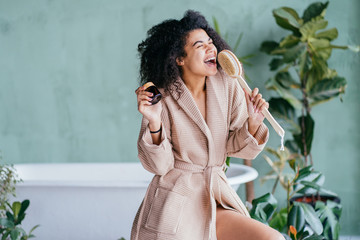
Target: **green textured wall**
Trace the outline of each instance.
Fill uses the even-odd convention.
[[[264,91],[264,83],[271,74],[267,65],[270,58],[257,50],[263,40],[278,40],[287,33],[277,27],[271,13],[272,9],[286,5],[302,12],[305,7],[315,1],[275,0],[230,1],[226,0],[178,1],[157,0],[137,1],[98,1],[94,0],[60,1],[0,0],[0,148],[4,161],[12,163],[55,162],[120,162],[137,161],[136,143],[141,116],[137,111],[134,91],[137,86],[138,60],[136,50],[137,45],[145,36],[146,31],[153,25],[167,18],[180,18],[187,9],[199,10],[211,21],[212,15],[217,18],[223,31],[229,31],[230,43],[242,31],[244,36],[237,54],[244,55],[252,53],[258,54],[252,60],[254,66],[245,69],[252,80],[251,85],[260,87],[268,98],[270,93]],[[357,205],[357,200],[360,196],[360,132],[357,124],[360,120],[360,80],[359,55],[346,51],[335,51],[329,64],[338,70],[339,74],[347,78],[349,84],[342,104],[338,99],[313,109],[316,126],[313,153],[316,168],[324,172],[326,178],[326,187],[340,195],[343,202],[342,235],[360,235],[360,209]],[[330,27],[338,27],[339,37],[335,44],[360,44],[359,17],[360,4],[358,0],[335,0],[330,2],[327,14]],[[253,164],[262,175],[270,169],[260,156]],[[256,182],[256,195],[267,192],[271,184],[260,185]],[[269,145],[276,146],[279,140],[276,134],[272,134]]]

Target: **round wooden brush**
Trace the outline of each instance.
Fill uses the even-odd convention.
[[[237,78],[242,88],[244,88],[247,93],[251,94],[252,91],[242,76],[242,72],[243,72],[242,66],[238,59],[231,51],[227,50],[222,50],[218,55],[218,61],[224,71],[231,77]],[[268,110],[269,109],[264,109],[262,112],[266,119],[267,119],[274,129],[279,136],[282,137],[282,146],[283,144],[283,140],[285,133],[285,132],[278,122],[276,121]]]

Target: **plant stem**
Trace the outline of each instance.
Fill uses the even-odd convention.
[[[287,222],[286,220],[287,224],[289,221],[290,205],[290,181],[288,178],[287,187]],[[288,227],[288,233],[289,231],[289,225]]]
[[[302,139],[305,161],[305,166],[307,166],[308,160],[308,155],[309,155],[306,142],[306,135],[305,116],[305,112],[306,110],[306,115],[309,115],[310,113],[309,103],[307,99],[306,84],[308,75],[306,74],[301,80],[301,89],[303,97],[303,103],[301,121],[301,127]]]
[[[304,112],[304,108],[302,109],[301,124],[301,130],[302,136],[303,150],[305,161],[305,166],[307,166],[307,148],[306,144],[305,127],[305,121]]]
[[[279,181],[279,178],[281,177],[278,176],[275,181],[272,191],[272,194],[275,194],[275,192],[277,185]]]

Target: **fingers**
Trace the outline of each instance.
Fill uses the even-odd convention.
[[[254,112],[256,113],[261,112],[269,107],[269,103],[265,101],[266,100],[262,98],[262,94],[260,93],[258,88],[254,88],[254,89],[251,94],[251,99],[249,99],[253,104]],[[247,99],[247,103],[249,103],[248,101]]]
[[[150,106],[153,104],[150,102],[152,99],[153,93],[147,91],[146,92],[144,87],[140,87],[136,89],[135,92],[137,95],[138,108],[139,112],[143,112],[146,106]]]
[[[245,90],[243,87],[244,94],[245,92],[245,97],[247,105],[249,105],[251,101],[250,96]]]
[[[264,110],[269,108],[269,103],[264,100],[263,100],[261,104],[261,106],[260,104],[258,108],[257,106],[258,112],[262,112]]]
[[[149,101],[153,100],[151,98],[153,95],[153,93],[146,91],[145,91],[144,87],[139,87],[139,88],[135,90],[135,92],[137,95],[138,102],[143,101]]]
[[[250,100],[254,101],[253,100],[259,92],[259,89],[258,88],[254,88],[251,95],[252,95],[252,99]]]

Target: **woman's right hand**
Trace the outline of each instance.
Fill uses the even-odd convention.
[[[149,126],[151,131],[155,131],[159,129],[161,125],[161,116],[162,106],[161,101],[154,105],[151,104],[151,98],[153,94],[150,92],[145,91],[145,89],[143,86],[138,88],[135,92],[137,95],[138,110],[143,116],[145,118],[149,121]]]

